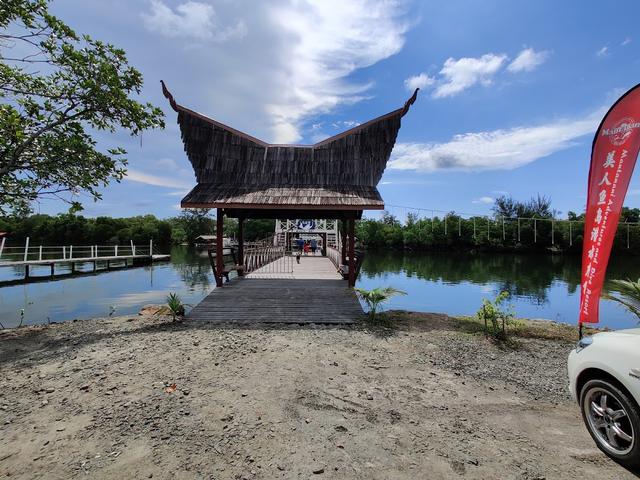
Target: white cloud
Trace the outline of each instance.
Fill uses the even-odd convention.
[[[477,204],[493,204],[495,200],[494,199],[494,198],[487,196],[483,196],[473,200],[472,203]]]
[[[621,43],[620,45],[623,46],[625,46],[632,42],[630,37],[626,37]]]
[[[435,83],[435,78],[431,77],[425,73],[421,73],[418,75],[412,76],[408,78],[404,81],[405,88],[409,91],[414,91],[417,87],[422,89]]]
[[[446,60],[440,73],[444,78],[444,82],[437,87],[433,94],[433,98],[441,98],[455,95],[472,86],[478,83],[486,85],[490,84],[494,75],[501,69],[507,58],[505,54],[497,54],[489,53],[477,58],[466,57],[456,60],[450,57]]]
[[[303,131],[311,135],[321,130],[304,124],[314,116],[330,113],[340,106],[349,105],[370,97],[373,83],[367,80],[352,80],[353,73],[390,57],[402,50],[409,25],[407,0],[355,0],[347,2],[340,0],[280,0],[276,2],[258,2],[247,0],[215,3],[215,12],[208,3],[178,1],[179,6],[171,9],[167,0],[153,0],[144,15],[147,28],[181,39],[161,44],[165,69],[154,67],[157,78],[163,78],[179,103],[264,140],[276,143],[289,143],[301,141]],[[246,27],[247,35],[239,42],[215,43],[215,33],[240,20]],[[187,13],[195,8],[199,15]]]
[[[186,190],[190,190],[193,186],[188,182],[173,178],[164,177],[150,174],[131,169],[128,169],[124,179],[128,181],[169,188],[174,188]]]
[[[609,55],[609,50],[607,46],[603,46],[603,47],[599,49],[596,53],[596,56],[601,57],[605,57]]]
[[[377,2],[372,0],[360,0],[345,2],[338,0],[305,0],[274,8],[271,12],[271,21],[289,37],[289,45],[281,52],[282,60],[280,75],[284,80],[283,90],[265,110],[272,116],[274,124],[272,128],[274,141],[278,143],[296,141],[300,138],[299,125],[306,118],[315,114],[328,112],[340,104],[358,102],[371,85],[350,83],[345,79],[356,70],[370,66],[399,52],[403,46],[407,24],[399,19],[402,2],[394,1]]]
[[[190,0],[178,5],[174,11],[161,0],[150,0],[151,6],[151,11],[142,15],[145,26],[148,30],[158,32],[168,37],[190,37],[202,40],[224,41],[233,38],[240,38],[246,35],[247,31],[245,24],[241,21],[225,28],[220,28],[215,21],[215,9],[209,4]]]
[[[507,68],[510,72],[515,72],[532,71],[545,62],[549,55],[549,52],[545,51],[536,51],[532,48],[524,48],[518,55],[509,65]]]
[[[599,110],[585,118],[555,121],[545,125],[522,127],[475,133],[467,133],[454,136],[451,141],[444,143],[398,143],[394,149],[389,167],[393,169],[423,171],[428,172],[444,170],[471,171],[509,169],[517,168],[574,145],[577,139],[595,131],[603,111]]]
[[[170,158],[163,158],[161,159],[160,159],[155,162],[156,166],[166,169],[168,169],[177,170],[179,167],[175,160],[174,160]]]

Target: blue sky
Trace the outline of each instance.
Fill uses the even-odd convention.
[[[123,182],[105,188],[103,202],[85,201],[85,215],[127,216],[150,213],[163,217],[177,215],[179,200],[196,182],[182,147],[175,114],[161,94],[159,79],[164,79],[179,103],[264,140],[276,142],[311,143],[401,106],[416,85],[421,87],[420,95],[402,125],[392,157],[379,188],[387,205],[484,214],[489,213],[493,198],[506,192],[523,201],[539,193],[552,197],[553,206],[563,214],[584,209],[591,140],[597,124],[608,107],[620,94],[640,81],[640,35],[636,36],[640,3],[630,0],[607,4],[579,1],[394,1],[282,0],[270,2],[219,0],[113,0],[106,2],[80,0],[55,0],[51,10],[77,30],[126,49],[130,63],[142,71],[146,83],[140,99],[159,105],[166,112],[167,129],[132,138],[123,132],[97,135],[102,148],[120,145],[128,149],[129,175]],[[636,207],[640,202],[640,181],[636,174],[625,204]],[[51,200],[37,206],[42,213],[57,213],[68,206]],[[409,210],[390,206],[389,211],[403,217]]]

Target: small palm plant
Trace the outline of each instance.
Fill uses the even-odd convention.
[[[605,298],[619,303],[632,313],[636,315],[640,322],[640,278],[638,281],[634,282],[629,279],[627,280],[613,280],[610,282],[613,289],[619,292],[620,296],[613,295],[609,293],[604,295]]]
[[[357,288],[355,290],[358,296],[366,303],[369,308],[369,319],[374,321],[380,305],[386,302],[395,295],[406,295],[406,292],[390,287],[379,287],[371,290],[368,290]]]
[[[171,312],[174,323],[178,317],[183,317],[185,314],[185,306],[177,293],[169,293],[167,297],[167,305]]]

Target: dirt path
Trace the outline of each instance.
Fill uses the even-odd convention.
[[[520,351],[500,350],[480,336],[457,331],[445,316],[423,315],[420,322],[387,334],[354,329],[300,327],[240,329],[169,323],[165,318],[149,317],[103,319],[0,332],[0,477],[32,479],[83,478],[238,479],[307,478],[360,479],[494,479],[627,479],[636,478],[598,452],[582,424],[576,407],[566,394],[565,360],[571,344],[556,341],[522,340]],[[178,387],[170,394],[164,390],[174,382]]]

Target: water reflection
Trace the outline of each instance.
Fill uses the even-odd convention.
[[[411,295],[392,299],[391,307],[427,311],[440,311],[456,314],[473,314],[478,308],[483,298],[505,291],[510,293],[518,314],[522,316],[552,319],[575,324],[579,304],[580,258],[556,255],[466,254],[459,253],[435,254],[387,253],[370,253],[365,258],[359,283],[365,288],[388,284],[410,291]],[[635,318],[611,302],[602,301],[602,323],[612,327],[635,326]],[[633,258],[613,258],[608,269],[608,278],[638,278],[640,270]]]
[[[580,259],[576,257],[542,255],[462,254],[403,254],[368,252],[357,286],[365,288],[390,285],[408,292],[407,296],[393,298],[389,307],[420,311],[445,312],[454,315],[467,315],[476,313],[483,298],[491,297],[502,291],[509,291],[517,314],[524,317],[550,319],[575,324],[579,301]],[[54,281],[18,285],[0,288],[0,321],[6,326],[16,326],[24,309],[24,324],[30,324],[105,316],[115,307],[115,315],[136,314],[144,304],[162,303],[169,292],[177,292],[185,303],[195,305],[214,288],[215,284],[206,252],[177,247],[172,249],[170,262],[144,267],[116,270],[95,275],[80,276]],[[617,328],[636,326],[636,319],[612,302],[601,301],[601,325]],[[613,258],[608,269],[608,278],[639,278],[640,270],[634,258]]]
[[[185,303],[195,305],[210,292],[215,284],[207,256],[184,247],[174,247],[171,252],[171,261],[150,266],[115,270],[94,275],[79,276],[46,282],[23,284],[0,288],[0,321],[6,327],[18,325],[24,309],[24,324],[31,324],[106,316],[114,309],[116,315],[136,314],[143,305],[151,303],[163,303],[168,292],[177,292]]]

